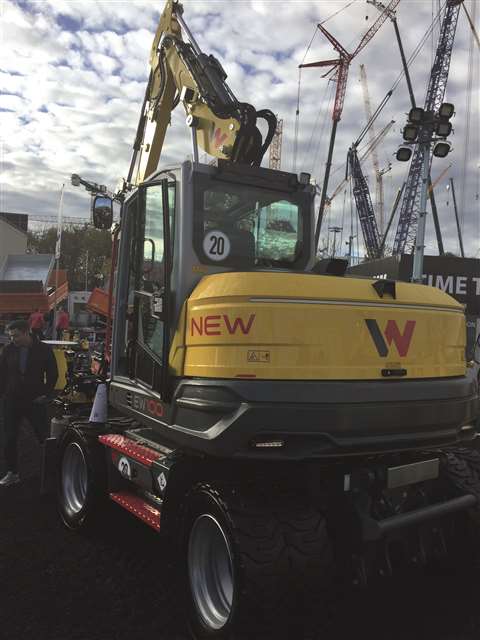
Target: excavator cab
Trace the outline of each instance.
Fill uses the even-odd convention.
[[[312,197],[312,190],[299,183],[294,174],[283,174],[273,187],[268,184],[268,175],[275,176],[273,171],[236,168],[233,172],[225,167],[214,173],[196,172],[194,190],[193,241],[194,251],[203,265],[237,270],[241,269],[276,268],[303,271],[312,255],[307,239],[311,230],[310,224]]]
[[[187,161],[179,167],[156,173],[129,194],[122,206],[121,221],[120,256],[127,256],[117,265],[112,364],[112,378],[126,384],[146,386],[163,398],[168,398],[171,379],[172,360],[178,355],[172,349],[175,335],[182,323],[182,311],[191,293],[203,277],[224,272],[274,271],[301,272],[310,270],[314,259],[313,236],[313,216],[314,188],[305,180],[301,183],[295,174],[255,167],[218,162],[218,166],[204,165]]]

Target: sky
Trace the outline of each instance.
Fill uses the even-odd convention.
[[[88,218],[90,202],[87,192],[69,185],[72,172],[114,189],[122,177],[126,177],[147,80],[149,51],[164,3],[108,0],[62,0],[20,1],[1,0],[0,71],[1,178],[0,211],[27,213],[34,217],[57,216],[61,188],[64,183],[63,215]],[[300,83],[298,64],[337,58],[336,51],[316,27],[321,21],[347,51],[352,52],[380,13],[364,0],[184,0],[184,19],[204,53],[216,55],[227,73],[227,82],[238,100],[273,110],[283,121],[282,170],[294,169],[294,147],[297,142],[295,170],[309,172],[321,188],[329,143],[335,85],[320,69],[302,69]],[[459,252],[450,181],[453,177],[466,255],[480,258],[479,50],[463,10],[460,11],[445,100],[455,104],[453,149],[446,159],[434,158],[431,169],[433,182],[451,164],[434,188],[446,252]],[[372,111],[396,83],[396,88],[374,125],[377,134],[392,120],[396,121],[378,148],[379,166],[384,172],[385,212],[387,219],[397,191],[407,177],[408,165],[394,158],[411,103],[404,79],[397,83],[402,68],[392,22],[388,20],[351,64],[343,112],[338,126],[328,193],[332,194],[344,176],[348,147],[357,139],[367,120],[359,68],[364,64]],[[415,51],[445,0],[401,0],[396,12],[407,59]],[[334,199],[324,223],[320,246],[332,245],[334,235],[328,228],[337,226],[343,229],[336,239],[338,253],[343,254],[353,225],[359,252],[363,253],[361,233],[347,186]],[[159,164],[180,163],[193,151],[182,105],[174,111]],[[438,22],[409,68],[417,104],[423,105],[439,31]],[[426,253],[437,254],[432,215],[427,216]],[[375,202],[375,177],[371,156],[361,163]],[[479,0],[465,0],[464,4],[479,30]],[[392,244],[397,223],[394,219],[387,246]],[[295,131],[298,93],[300,97],[297,137]]]

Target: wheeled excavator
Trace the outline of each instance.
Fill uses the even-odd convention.
[[[94,523],[108,498],[160,533],[163,543],[171,546],[190,632],[195,639],[261,638],[263,628],[279,626],[293,612],[312,612],[329,592],[331,577],[338,567],[360,585],[403,564],[428,562],[451,545],[453,523],[465,521],[478,509],[480,462],[476,448],[477,382],[465,355],[465,320],[463,306],[436,288],[388,280],[347,277],[341,260],[316,261],[314,205],[315,190],[307,175],[276,171],[259,166],[275,129],[275,115],[238,101],[226,83],[226,74],[216,58],[202,53],[184,21],[181,3],[168,0],[152,45],[149,78],[128,178],[120,195],[122,216],[114,234],[116,246],[110,299],[113,324],[108,380],[99,386],[90,421],[70,418],[62,432],[46,441],[50,464],[43,475],[56,471],[56,492],[60,516],[69,529],[81,529]],[[192,134],[193,157],[176,166],[160,167],[162,147],[173,108],[181,102]],[[101,193],[93,201],[93,221],[103,229],[112,225],[112,201]],[[198,162],[198,147],[216,159],[215,165]],[[268,131],[263,139],[256,119],[266,119]],[[101,411],[100,389],[107,394],[108,406]]]

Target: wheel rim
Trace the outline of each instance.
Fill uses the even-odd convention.
[[[63,456],[62,469],[62,489],[63,505],[65,510],[68,515],[76,515],[82,510],[85,504],[87,495],[87,480],[88,476],[87,467],[84,454],[78,443],[72,442],[67,447]]]
[[[203,622],[209,629],[216,630],[221,629],[226,623],[230,615],[233,599],[233,566],[231,549],[225,533],[218,521],[208,513],[200,516],[195,520],[190,534],[188,554],[188,567],[191,591],[196,608]]]

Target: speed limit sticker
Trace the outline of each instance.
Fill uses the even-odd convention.
[[[221,261],[225,259],[229,256],[231,247],[229,237],[224,233],[217,230],[211,230],[205,236],[203,242],[203,249],[205,254],[210,260],[217,261]]]

